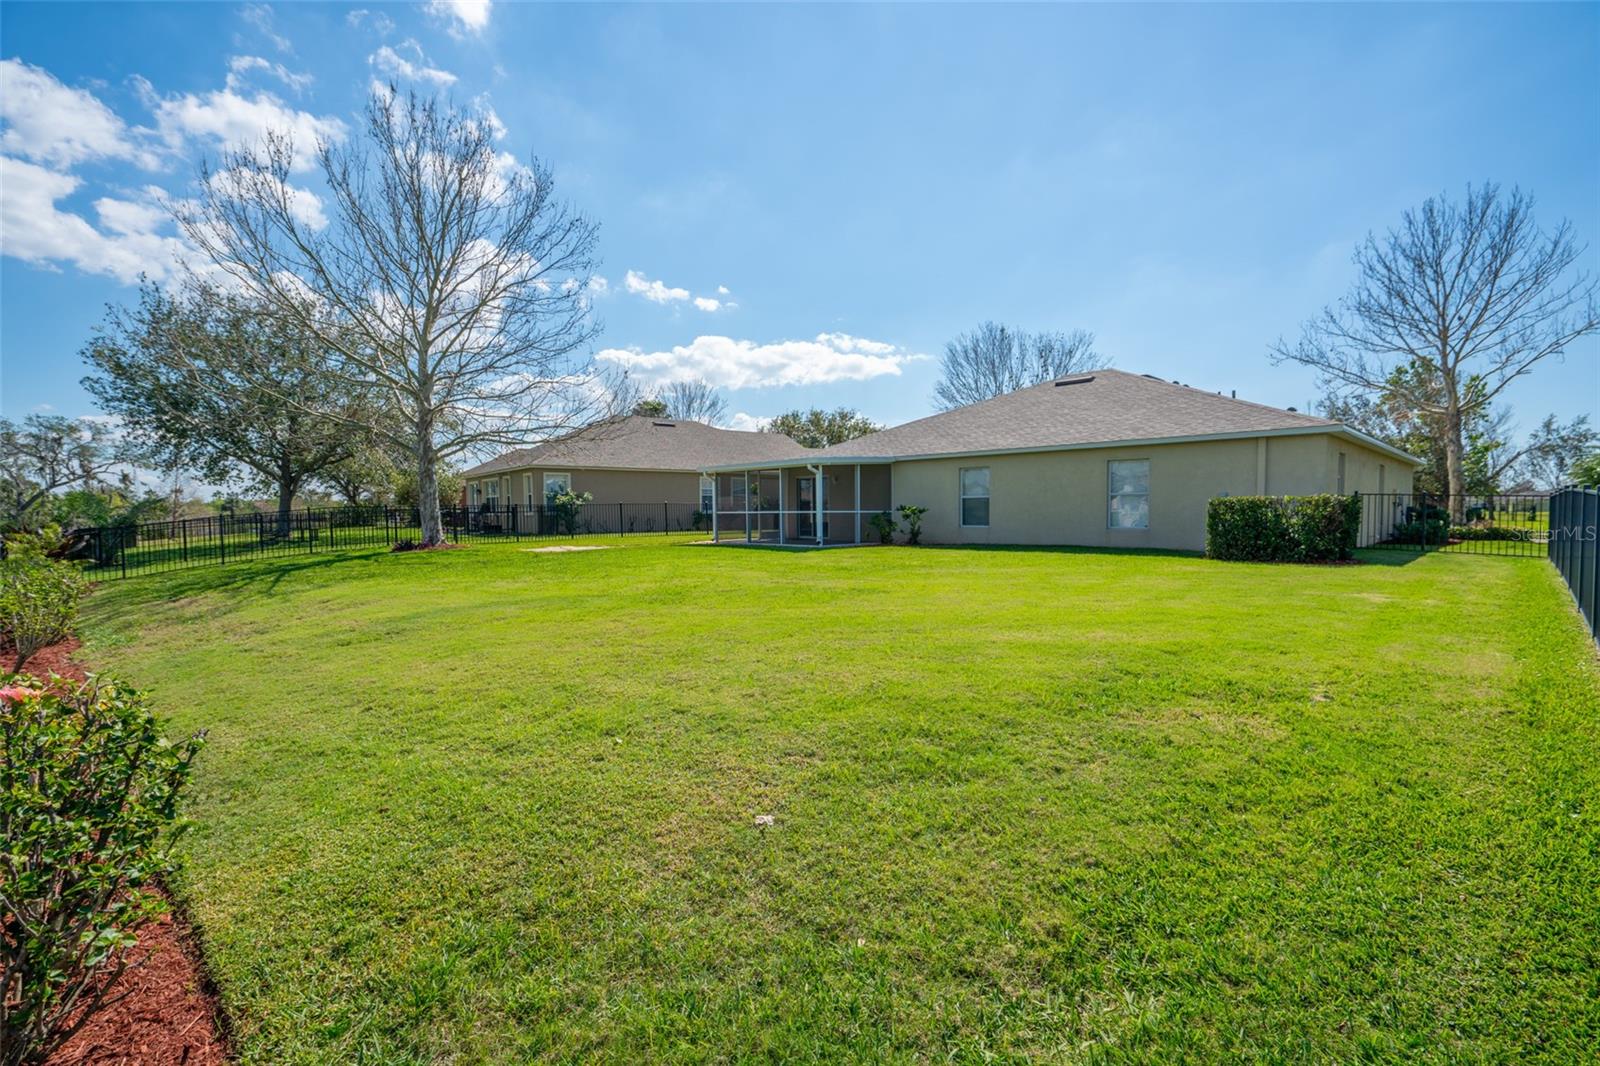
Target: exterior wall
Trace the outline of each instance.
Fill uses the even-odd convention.
[[[467,480],[466,489],[468,502],[474,501],[473,486],[477,485],[484,490],[477,500],[487,500],[487,482],[499,480],[500,502],[527,506],[523,475],[532,474],[533,504],[544,504],[543,479],[544,473],[567,473],[571,475],[573,492],[591,492],[596,504],[647,504],[664,502],[700,506],[700,479],[697,473],[668,471],[592,470],[571,467],[551,466],[516,470]]]
[[[1337,453],[1346,452],[1346,491],[1376,492],[1378,463],[1385,465],[1386,492],[1410,490],[1411,470],[1408,465],[1328,434],[1137,446],[979,457],[904,461],[893,464],[893,503],[928,507],[923,523],[923,539],[930,543],[975,544],[1049,544],[1203,551],[1207,502],[1218,495],[1306,494],[1336,491]],[[1149,528],[1140,530],[1109,528],[1108,465],[1109,461],[1149,459]],[[974,528],[960,526],[959,473],[963,467],[990,468],[990,526]]]

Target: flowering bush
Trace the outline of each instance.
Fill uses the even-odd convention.
[[[577,493],[568,492],[564,493],[551,493],[547,498],[547,507],[555,519],[558,532],[565,532],[570,535],[575,533],[582,506],[592,501],[592,494],[587,492]]]
[[[16,558],[0,561],[0,632],[14,647],[13,671],[20,671],[34,653],[70,635],[77,619],[80,598],[87,583],[76,564],[41,557]]]
[[[174,746],[160,736],[155,718],[137,692],[97,680],[63,693],[59,677],[48,691],[26,675],[0,676],[0,932],[0,1066],[42,1061],[72,1035],[103,1003],[127,965],[125,949],[134,942],[136,928],[165,909],[164,899],[152,891],[154,880],[170,870],[169,848],[183,827],[177,816],[177,802],[204,737],[200,733]]]

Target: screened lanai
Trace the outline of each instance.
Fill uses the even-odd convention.
[[[844,545],[878,541],[870,522],[871,516],[891,509],[891,471],[888,463],[796,463],[758,468],[707,471],[705,475],[714,480],[715,506],[712,525],[713,541],[795,546]]]

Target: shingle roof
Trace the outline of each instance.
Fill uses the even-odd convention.
[[[1018,390],[995,398],[937,414],[815,452],[819,458],[914,456],[1042,449],[1108,443],[1290,430],[1341,429],[1338,423],[1180,385],[1139,374],[1113,370],[1099,370]]]
[[[590,468],[699,471],[712,466],[776,461],[816,454],[782,434],[719,429],[699,422],[630,415],[582,429],[562,438],[532,447],[510,451],[464,472],[467,477],[554,463],[577,469]]]

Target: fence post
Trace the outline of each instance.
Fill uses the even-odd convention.
[[[618,504],[618,514],[619,518],[618,523],[618,530],[619,536],[624,535],[624,525],[623,510],[624,506],[620,501]]]
[[[118,540],[120,571],[120,576],[124,578],[127,576],[127,539],[125,530],[118,530]]]
[[[181,556],[182,560],[186,565],[189,560],[188,541],[188,519],[180,519],[181,546]]]
[[[219,558],[219,565],[225,564],[226,560],[226,546],[225,539],[226,535],[225,522],[225,512],[219,511],[216,519],[218,534]]]
[[[663,534],[666,535],[669,530],[669,505],[665,500],[663,503]]]

